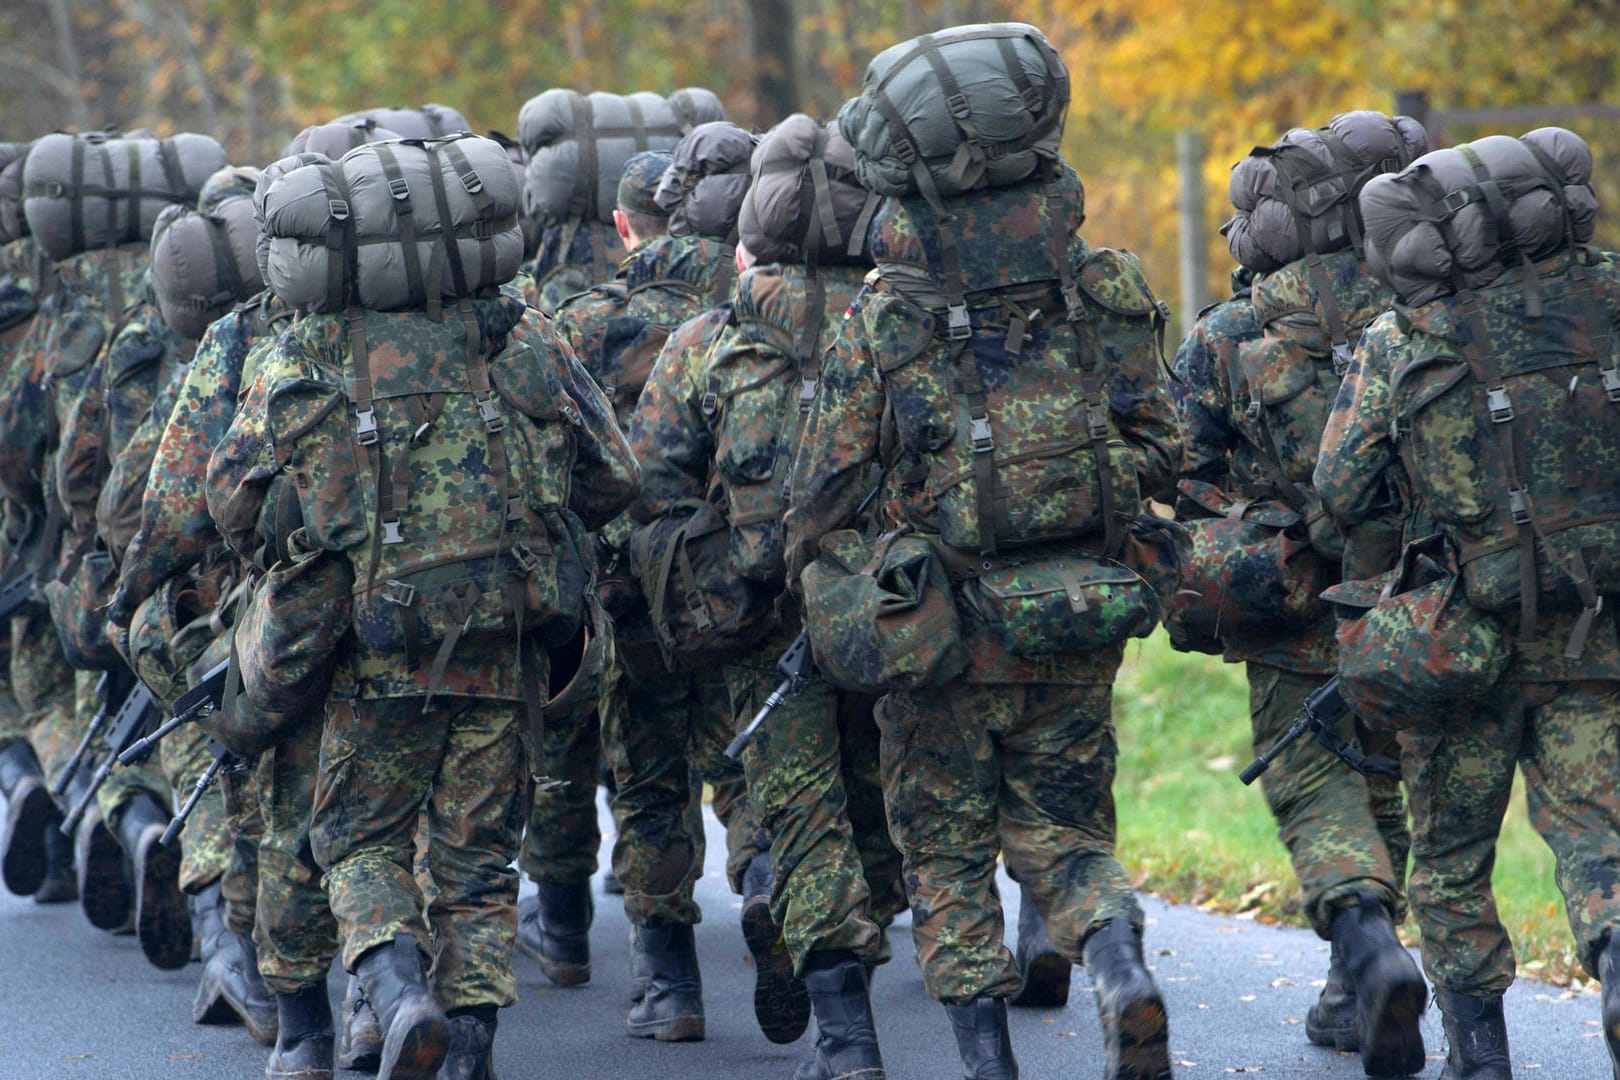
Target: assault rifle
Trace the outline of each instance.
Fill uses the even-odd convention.
[[[229,670],[228,658],[208,671],[197,685],[183,693],[175,704],[172,718],[148,735],[132,744],[119,755],[120,764],[131,765],[143,760],[162,739],[179,727],[212,714],[222,706]]]
[[[113,768],[120,760],[120,755],[140,738],[155,704],[154,699],[149,690],[130,674],[132,685],[111,718],[106,739],[111,751],[98,767],[87,787],[61,824],[61,831],[68,836],[73,836],[80,821]],[[109,701],[117,699],[109,695]]]
[[[783,679],[750,722],[725,749],[725,756],[732,760],[737,760],[751,740],[754,733],[774,711],[790,696],[798,691],[814,677],[814,662],[808,630],[803,630],[777,661],[776,669]]]
[[[1366,754],[1348,742],[1339,732],[1343,722],[1352,712],[1339,690],[1341,680],[1335,676],[1306,698],[1300,715],[1283,735],[1267,750],[1258,756],[1239,776],[1243,784],[1250,785],[1267,770],[1274,760],[1291,745],[1306,734],[1314,735],[1316,742],[1357,772],[1367,775],[1398,778],[1400,774],[1398,762],[1386,756]]]
[[[120,701],[127,695],[133,675],[126,669],[121,668],[103,672],[97,684],[96,691],[100,705],[74,752],[51,787],[52,795],[59,799],[64,797],[72,780],[77,774],[89,749],[105,728],[113,710],[114,703]]]
[[[9,618],[35,595],[37,579],[35,570],[24,568],[6,575],[0,582],[0,619]]]
[[[171,846],[182,830],[186,822],[207,790],[217,781],[223,772],[243,772],[249,767],[215,739],[210,738],[206,744],[214,760],[197,781],[185,802],[166,828],[159,841],[164,847]],[[204,689],[204,684],[194,688],[188,694]],[[222,692],[224,683],[223,676],[219,683]],[[218,708],[217,700],[212,707]]]

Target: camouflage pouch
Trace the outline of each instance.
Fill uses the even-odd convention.
[[[1316,550],[1301,514],[1277,499],[1251,501],[1235,498],[1213,485],[1184,479],[1177,488],[1183,497],[1177,505],[1205,515],[1185,522],[1193,543],[1185,577],[1171,599],[1164,620],[1173,646],[1179,650],[1222,655],[1224,638],[1275,639],[1312,626],[1327,614],[1319,594],[1337,580],[1336,568]]]
[[[700,656],[715,659],[734,655],[758,644],[775,623],[775,592],[741,576],[732,563],[729,524],[717,505],[704,501],[662,518],[637,531],[631,542],[631,559],[667,662],[673,664],[676,657]]]
[[[1434,724],[1466,710],[1501,679],[1513,658],[1513,647],[1498,617],[1471,606],[1464,595],[1456,556],[1441,534],[1408,545],[1400,566],[1379,578],[1347,582],[1327,590],[1324,599],[1353,616],[1342,620],[1338,629],[1340,683],[1344,698],[1372,730],[1397,730]]]
[[[128,629],[126,660],[139,678],[168,709],[191,684],[187,676],[194,663],[217,642],[228,637],[228,620],[241,596],[247,593],[247,584],[233,582],[230,567],[222,565],[209,574],[172,577],[136,609]]]
[[[930,542],[916,534],[891,533],[869,543],[855,530],[842,530],[822,536],[819,555],[801,574],[805,624],[809,632],[816,666],[830,684],[846,690],[874,693],[947,685],[964,670],[968,657],[948,576]]]
[[[964,602],[973,607],[1012,655],[1025,657],[1069,653],[1091,653],[1134,637],[1146,637],[1159,622],[1159,599],[1141,576],[1119,562],[1080,555],[993,561],[995,565],[962,587]]]
[[[78,670],[101,671],[122,663],[121,655],[108,634],[107,609],[117,584],[118,575],[110,554],[96,545],[93,537],[80,541],[81,549],[70,560],[61,579],[44,585],[46,601],[69,665]]]
[[[549,685],[544,711],[545,723],[575,724],[592,713],[610,686],[611,674],[617,664],[613,622],[604,605],[592,593],[586,593],[587,617],[575,638],[561,647],[548,649]]]
[[[240,672],[243,692],[252,705],[271,712],[296,713],[318,707],[328,693],[337,645],[352,626],[351,597],[354,581],[353,568],[347,556],[322,550],[296,554],[292,562],[278,562],[256,583],[235,623],[232,665]]]

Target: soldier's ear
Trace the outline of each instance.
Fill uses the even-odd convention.
[[[613,221],[618,235],[627,248],[631,245],[631,232],[628,219],[622,210],[616,208],[613,212]]]

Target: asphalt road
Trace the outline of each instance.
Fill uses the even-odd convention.
[[[193,1026],[188,1011],[200,968],[163,973],[147,965],[132,937],[113,937],[90,928],[75,905],[41,908],[0,891],[0,1080],[199,1078],[258,1078],[266,1054],[238,1028]],[[502,1014],[496,1060],[502,1079],[647,1077],[662,1080],[787,1080],[810,1044],[809,1034],[794,1046],[773,1046],[756,1031],[751,1008],[752,977],[737,925],[738,903],[723,883],[723,839],[712,819],[709,863],[699,893],[706,917],[697,934],[705,981],[708,1039],[701,1044],[663,1045],[627,1038],[622,1025],[629,1002],[625,920],[616,898],[598,898],[592,983],[569,991],[552,988],[529,959],[517,956],[520,1002]],[[1326,945],[1307,931],[1264,926],[1145,898],[1151,963],[1168,1000],[1177,1079],[1253,1073],[1271,1077],[1356,1078],[1362,1075],[1357,1057],[1308,1046],[1302,1024],[1327,965]],[[1509,993],[1508,1012],[1516,1075],[1537,1080],[1607,1080],[1610,1073],[1598,1027],[1598,998],[1522,980]],[[946,1018],[923,991],[904,919],[894,941],[895,959],[876,976],[873,1001],[891,1080],[953,1080],[961,1075]],[[1101,1077],[1101,1042],[1086,975],[1077,970],[1070,1005],[1060,1010],[1013,1010],[1012,1032],[1025,1080]],[[1437,1077],[1445,1046],[1437,1013],[1431,1008],[1423,1025],[1431,1060],[1424,1076]],[[1013,926],[1018,893],[1003,883]]]

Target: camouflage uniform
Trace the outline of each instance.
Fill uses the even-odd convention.
[[[58,288],[43,301],[0,386],[0,487],[7,501],[7,530],[44,581],[55,572],[57,556],[71,551],[78,540],[66,527],[57,488],[55,458],[60,423],[84,385],[92,363],[111,334],[126,301],[138,295],[147,260],[146,245],[130,245],[122,248],[78,254],[54,265]],[[84,694],[75,694],[74,678],[44,607],[35,607],[13,618],[12,684],[30,725],[30,738],[47,776],[57,776],[76,744],[77,736],[95,711],[94,678],[84,681]]]
[[[626,255],[614,225],[595,222],[570,222],[547,226],[543,232],[537,256],[528,269],[529,279],[522,286],[528,305],[548,315],[554,315],[567,299],[606,279],[612,267]]]
[[[1513,950],[1489,885],[1496,840],[1507,807],[1515,765],[1524,774],[1531,822],[1552,850],[1578,957],[1590,976],[1597,978],[1597,953],[1620,918],[1620,900],[1613,885],[1620,875],[1620,798],[1616,789],[1617,731],[1620,727],[1620,631],[1612,601],[1594,623],[1582,657],[1568,660],[1563,652],[1579,612],[1543,606],[1532,636],[1515,641],[1515,665],[1488,695],[1465,713],[1436,718],[1401,733],[1402,771],[1412,809],[1411,906],[1421,929],[1424,970],[1439,990],[1482,998],[1497,998],[1515,978]],[[1387,490],[1410,491],[1406,466],[1390,436],[1393,414],[1390,372],[1412,343],[1403,321],[1411,314],[1400,307],[1377,320],[1363,335],[1325,431],[1315,482],[1324,502],[1354,538],[1357,530],[1379,528],[1391,516]],[[1433,527],[1421,505],[1404,509],[1405,535],[1428,536]],[[1497,289],[1518,288],[1517,270],[1506,275]],[[1497,324],[1493,331],[1511,335],[1513,326]]]
[[[259,360],[291,320],[291,312],[266,291],[208,327],[188,369],[182,372],[161,428],[141,502],[140,523],[122,559],[119,583],[109,610],[114,624],[127,626],[139,608],[168,581],[194,579],[229,556],[207,508],[204,481],[210,449],[223,438],[234,415],[240,388],[251,383]],[[260,972],[272,992],[290,993],[323,979],[337,950],[336,928],[310,847],[307,829],[315,778],[320,725],[311,723],[300,738],[261,755],[251,780],[238,784],[240,811],[231,817],[230,870],[222,881],[230,930],[256,940]],[[198,829],[212,829],[227,809],[223,793],[210,792],[196,811],[206,817]],[[193,751],[188,767],[207,766],[205,752]],[[194,726],[191,740],[202,735]]]
[[[897,855],[884,820],[871,699],[841,693],[817,680],[780,705],[743,755],[751,807],[771,845],[776,878],[771,911],[798,970],[812,950],[849,950],[871,964],[886,956],[885,929],[905,906]],[[793,393],[739,396],[706,413],[705,396],[719,385],[712,361],[727,347],[746,347],[739,321],[752,324],[764,318],[791,341],[806,318],[821,318],[826,339],[860,283],[861,271],[851,268],[823,268],[824,309],[810,313],[806,270],[801,266],[772,266],[748,269],[739,277],[732,305],[681,328],[663,350],[643,392],[631,428],[631,443],[643,465],[643,491],[631,513],[639,521],[650,522],[683,500],[703,499],[710,488],[726,479],[716,458],[716,425],[767,432],[753,443],[778,446],[772,461],[759,465],[766,477],[734,478],[741,488],[755,482],[779,494],[793,448],[775,439],[795,426],[799,381],[791,378]],[[798,634],[799,626],[789,610],[783,624],[758,647],[724,665],[734,727],[745,725],[780,681],[774,662]],[[780,340],[762,331],[747,338],[760,357],[738,379],[751,381],[780,361],[791,362]],[[757,520],[764,507],[749,507],[749,524],[780,536],[779,503],[775,522]],[[766,584],[779,590],[786,584],[779,575]]]
[[[511,1003],[516,997],[510,959],[516,928],[517,875],[509,866],[517,851],[526,795],[525,698],[509,636],[471,635],[459,643],[437,680],[438,692],[424,703],[433,682],[426,665],[412,670],[400,654],[363,648],[353,636],[340,646],[320,747],[309,840],[340,927],[345,967],[353,973],[365,953],[407,934],[434,963],[434,995],[444,1010]],[[513,291],[476,305],[486,343],[521,335],[533,343],[542,362],[554,363],[580,414],[570,507],[591,527],[617,512],[633,495],[637,471],[599,391],[541,319],[527,312]],[[218,512],[220,491],[265,493],[271,475],[257,467],[270,447],[265,401],[270,385],[314,356],[331,356],[334,343],[347,341],[341,318],[311,316],[278,341],[264,361],[210,467],[211,506]],[[413,874],[418,817],[427,805],[431,872],[439,893],[428,908]],[[410,342],[389,346],[373,341],[374,358],[389,348],[409,350]]]
[[[1398,781],[1356,774],[1312,740],[1299,740],[1262,777],[1262,787],[1302,888],[1304,909],[1319,937],[1329,939],[1335,908],[1368,889],[1402,919],[1405,903],[1403,884],[1410,840]],[[1185,437],[1181,477],[1213,484],[1236,497],[1257,497],[1261,491],[1272,492],[1260,419],[1249,417],[1239,391],[1245,381],[1238,348],[1263,334],[1246,281],[1232,299],[1204,311],[1177,353],[1170,388]],[[1253,745],[1257,754],[1267,748],[1296,720],[1305,699],[1337,670],[1337,650],[1331,613],[1300,633],[1264,640],[1221,639],[1226,661],[1247,663]],[[1323,262],[1341,294],[1364,290],[1371,277],[1350,251],[1328,256]],[[1396,754],[1393,737],[1374,733],[1358,725],[1346,735],[1370,753]],[[1277,273],[1303,280],[1299,263]]]
[[[1010,995],[1021,985],[1013,954],[1004,946],[1002,916],[994,882],[996,852],[1038,906],[1057,951],[1079,963],[1086,934],[1112,919],[1128,920],[1139,932],[1143,916],[1113,849],[1115,830],[1111,793],[1116,747],[1111,716],[1111,684],[1123,653],[1121,645],[1090,654],[1027,659],[1009,655],[978,616],[959,604],[969,659],[965,672],[943,689],[889,693],[877,705],[886,804],[893,838],[902,855],[920,961],[929,995],[949,1004]],[[850,525],[867,492],[874,465],[885,471],[876,517],[885,530],[916,521],[933,531],[934,506],[920,486],[906,484],[909,457],[885,433],[886,387],[879,365],[918,350],[914,340],[874,340],[867,332],[867,307],[895,288],[879,269],[855,299],[825,360],[794,466],[786,521],[789,581],[796,581],[826,533]],[[1150,296],[1130,257],[1107,253],[1097,261],[1101,271],[1083,279],[1086,311],[1107,343],[1103,377],[1112,420],[1129,449],[1144,496],[1166,491],[1180,450],[1174,414],[1164,390]],[[1034,232],[991,230],[967,202],[953,209],[958,254],[966,274],[993,278],[1000,261],[1016,266],[1036,236],[1044,241],[1057,223],[1042,221]],[[1068,255],[1083,259],[1086,245],[1076,238]],[[947,401],[951,388],[932,388]]]
[[[602,742],[618,786],[611,805],[619,832],[613,851],[613,871],[625,889],[625,911],[634,925],[694,924],[702,918],[692,894],[704,860],[699,777],[715,785],[714,809],[727,830],[729,878],[739,888],[742,870],[761,845],[744,796],[740,767],[722,755],[732,730],[726,683],[718,669],[697,674],[671,673],[663,661],[645,604],[637,598],[614,612],[621,674],[601,705]],[[635,377],[625,368],[626,354],[654,342],[706,307],[718,283],[726,281],[729,255],[721,242],[704,238],[657,236],[626,259],[612,287],[593,289],[564,305],[556,319],[588,372],[601,384],[613,388],[611,398],[620,427],[629,427]],[[627,559],[629,520],[622,517],[601,530],[608,556],[604,569]]]
[[[0,247],[0,380],[10,371],[16,349],[31,327],[40,300],[36,248],[31,238],[23,237]],[[0,640],[5,641],[0,653],[0,748],[18,740],[29,738],[27,715],[12,693],[11,676],[10,620],[0,628]],[[9,555],[9,544],[4,548]]]

